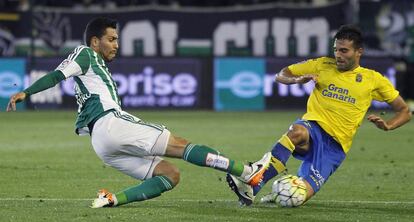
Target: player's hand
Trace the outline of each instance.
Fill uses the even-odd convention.
[[[367,119],[368,120],[376,125],[376,127],[385,131],[386,131],[390,130],[390,126],[387,124],[385,120],[384,120],[380,117],[376,115],[372,114],[368,116]]]
[[[20,93],[17,93],[11,96],[8,104],[7,107],[6,111],[8,112],[11,111],[15,111],[16,109],[16,103],[23,101],[26,97],[26,93],[22,92],[18,92]]]
[[[302,75],[304,76],[299,76],[295,78],[295,83],[302,84],[306,83],[312,80],[313,81],[316,83],[317,83],[317,76],[315,75]]]

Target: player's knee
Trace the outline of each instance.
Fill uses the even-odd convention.
[[[175,186],[179,183],[180,179],[180,172],[178,168],[176,166],[172,165],[168,171],[166,172],[165,176],[169,178],[171,181],[173,186]]]
[[[185,147],[189,142],[189,141],[181,137],[175,136],[176,135],[171,135],[169,139],[169,143],[171,146],[180,147]]]
[[[309,134],[307,128],[303,126],[298,124],[293,124],[295,125],[292,125],[287,134],[287,135],[295,146],[302,145],[308,142],[309,138]]]
[[[179,183],[180,179],[180,172],[178,168],[174,165],[167,161],[163,160],[155,167],[153,174],[153,176],[166,176],[171,182],[173,186],[175,186]]]
[[[168,141],[166,150],[165,155],[166,156],[171,157],[180,158],[182,157],[186,146],[186,145],[190,142],[185,139],[180,137],[175,136],[171,134],[171,135]]]

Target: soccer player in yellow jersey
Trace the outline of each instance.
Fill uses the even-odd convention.
[[[322,186],[341,164],[350,148],[357,129],[361,124],[372,100],[385,101],[393,108],[395,114],[391,119],[385,120],[376,115],[370,115],[366,118],[380,129],[386,131],[395,129],[410,121],[411,115],[408,106],[390,82],[378,72],[360,66],[360,59],[363,52],[362,43],[362,35],[359,29],[352,25],[343,25],[336,34],[333,47],[335,58],[324,57],[312,59],[283,68],[275,77],[276,81],[285,84],[301,84],[311,81],[315,81],[315,87],[308,100],[307,111],[302,118],[293,123],[287,132],[279,139],[270,152],[265,154],[263,158],[253,164],[264,166],[261,171],[243,178],[228,175],[227,180],[231,188],[238,196],[242,204],[250,205],[261,188],[271,179],[285,170],[286,163],[291,154],[296,158],[303,161],[298,171],[298,175],[305,183],[307,192],[306,199],[311,198]]]

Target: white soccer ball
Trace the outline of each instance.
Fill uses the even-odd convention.
[[[307,192],[305,183],[302,179],[292,175],[285,175],[280,178],[273,183],[272,188],[272,193],[275,198],[276,203],[283,207],[295,207],[299,206],[305,202]]]

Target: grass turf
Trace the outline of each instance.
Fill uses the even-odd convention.
[[[395,131],[384,132],[375,128],[372,124],[365,122],[358,132],[351,150],[343,164],[324,186],[320,192],[305,205],[299,208],[289,209],[256,203],[253,207],[239,207],[235,196],[226,185],[224,173],[210,169],[197,167],[180,160],[168,159],[181,169],[181,183],[174,189],[153,200],[134,203],[117,208],[93,209],[87,208],[99,188],[107,188],[115,192],[138,182],[102,164],[91,147],[89,137],[79,137],[74,134],[74,111],[66,112],[22,112],[8,113],[0,112],[0,221],[132,221],[261,221],[274,220],[278,221],[303,219],[309,221],[412,221],[414,217],[414,199],[413,150],[414,121]],[[295,119],[301,116],[301,112],[188,112],[145,111],[132,113],[147,121],[166,125],[175,134],[197,143],[205,144],[216,148],[232,158],[241,161],[250,161],[259,159],[286,130]],[[299,164],[297,160],[291,158],[288,163],[288,167],[294,175]],[[259,195],[260,196],[270,191],[269,183]]]

